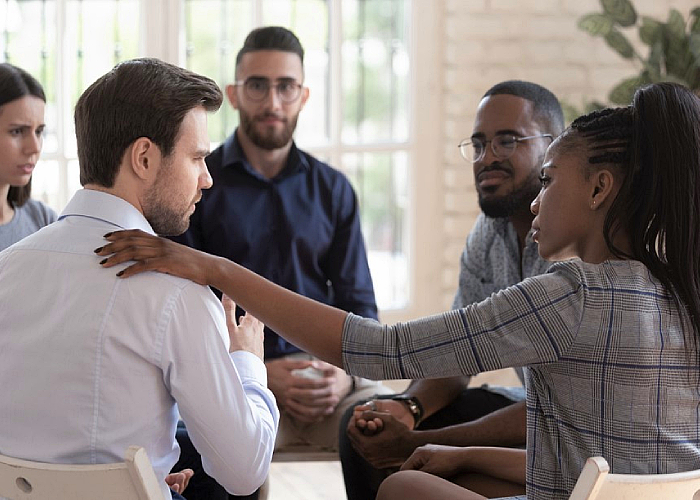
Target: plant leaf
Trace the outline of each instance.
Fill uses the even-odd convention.
[[[694,18],[695,18],[691,24],[690,29],[691,33],[700,33],[700,8],[696,8],[698,9],[694,9],[693,14]]]
[[[646,61],[644,63],[644,69],[649,76],[649,79],[653,82],[661,81],[661,62],[663,54],[663,44],[660,39],[650,47],[649,54]]]
[[[612,30],[614,22],[608,15],[595,13],[586,15],[580,18],[577,24],[580,29],[587,32],[591,35],[596,36],[606,36]]]
[[[663,23],[659,22],[652,18],[643,15],[642,20],[642,24],[639,29],[639,35],[641,40],[648,45],[651,46],[658,41],[662,34],[662,29]]]
[[[634,50],[631,44],[621,32],[613,28],[605,37],[605,40],[607,44],[621,55],[624,59],[631,59],[634,55]]]
[[[693,63],[693,57],[689,49],[689,41],[683,29],[680,34],[676,31],[678,26],[674,27],[669,24],[665,24],[663,30],[664,34],[663,38],[664,42],[664,61],[666,69],[666,74],[675,76],[679,78],[685,78],[689,65]]]
[[[682,15],[679,11],[675,9],[671,9],[669,12],[668,20],[666,24],[666,28],[668,32],[680,37],[685,35],[685,23],[684,19]]]
[[[616,85],[610,92],[608,98],[612,103],[620,105],[629,105],[631,102],[637,88],[649,82],[640,76],[636,76],[624,80]]]
[[[696,33],[692,33],[689,38],[689,48],[695,59],[696,66],[700,67],[700,34]]]
[[[604,12],[610,16],[616,23],[623,27],[628,27],[634,25],[637,20],[637,15],[632,3],[628,0],[601,0],[601,2]]]

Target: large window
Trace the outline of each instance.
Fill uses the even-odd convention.
[[[121,60],[142,56],[160,57],[214,78],[223,87],[234,79],[235,56],[246,34],[255,26],[275,24],[289,27],[298,34],[305,48],[305,83],[310,89],[310,99],[301,115],[295,139],[300,146],[345,172],[353,183],[360,201],[363,227],[379,305],[382,311],[405,308],[411,299],[411,248],[410,179],[414,168],[415,152],[412,111],[414,102],[413,73],[412,1],[403,0],[0,0],[0,59],[22,66],[42,81],[47,92],[47,132],[41,163],[34,176],[34,195],[60,211],[79,185],[72,112],[77,97],[91,82]],[[223,140],[237,126],[237,115],[227,103],[210,120],[210,137],[214,145]]]

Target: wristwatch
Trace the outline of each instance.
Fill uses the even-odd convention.
[[[414,419],[414,429],[418,426],[423,416],[424,411],[421,403],[416,397],[405,394],[396,394],[389,399],[403,402],[407,407]]]

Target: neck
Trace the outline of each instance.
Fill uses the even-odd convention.
[[[285,166],[292,143],[291,139],[284,147],[272,150],[263,149],[256,145],[239,128],[237,132],[237,138],[245,154],[246,158],[255,171],[256,171],[268,179],[274,178]]]
[[[7,198],[10,187],[8,184],[4,186],[0,186],[0,225],[5,224],[11,221],[14,215],[14,210],[8,201]]]
[[[527,206],[527,210],[521,210],[510,216],[509,220],[515,229],[517,234],[521,255],[525,245],[526,235],[529,233],[534,216]]]

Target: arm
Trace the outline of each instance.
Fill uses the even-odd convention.
[[[465,448],[434,445],[430,445],[420,448],[411,456],[401,468],[401,470],[418,470],[445,478],[453,477],[458,474],[469,473],[475,473],[507,481],[512,483],[524,485],[526,468],[526,451],[521,449],[486,447],[469,447]]]
[[[266,389],[266,375],[261,356],[262,326],[250,318],[242,318],[239,325],[233,325],[233,303],[227,303],[229,333],[223,307],[211,292],[189,283],[172,302],[170,318],[165,327],[167,331],[161,351],[161,366],[165,383],[176,402],[194,445],[202,456],[202,464],[205,470],[230,492],[238,495],[249,494],[260,486],[267,476],[274,446],[279,415],[272,394]],[[250,349],[254,354],[242,349]]]
[[[376,379],[397,378],[433,378],[476,373],[512,366],[554,362],[572,346],[581,323],[587,288],[579,264],[575,262],[555,264],[550,272],[504,290],[484,301],[466,308],[391,326],[383,326],[375,321],[353,316],[332,307],[323,305],[277,286],[232,262],[196,251],[136,230],[108,234],[107,239],[115,242],[96,250],[97,255],[117,254],[104,260],[102,266],[107,267],[131,260],[139,261],[120,272],[118,276],[127,277],[150,269],[170,273],[202,283],[212,284],[227,294],[258,318],[304,350],[339,366],[344,362],[356,374]],[[555,331],[550,330],[550,325],[558,325]]]

